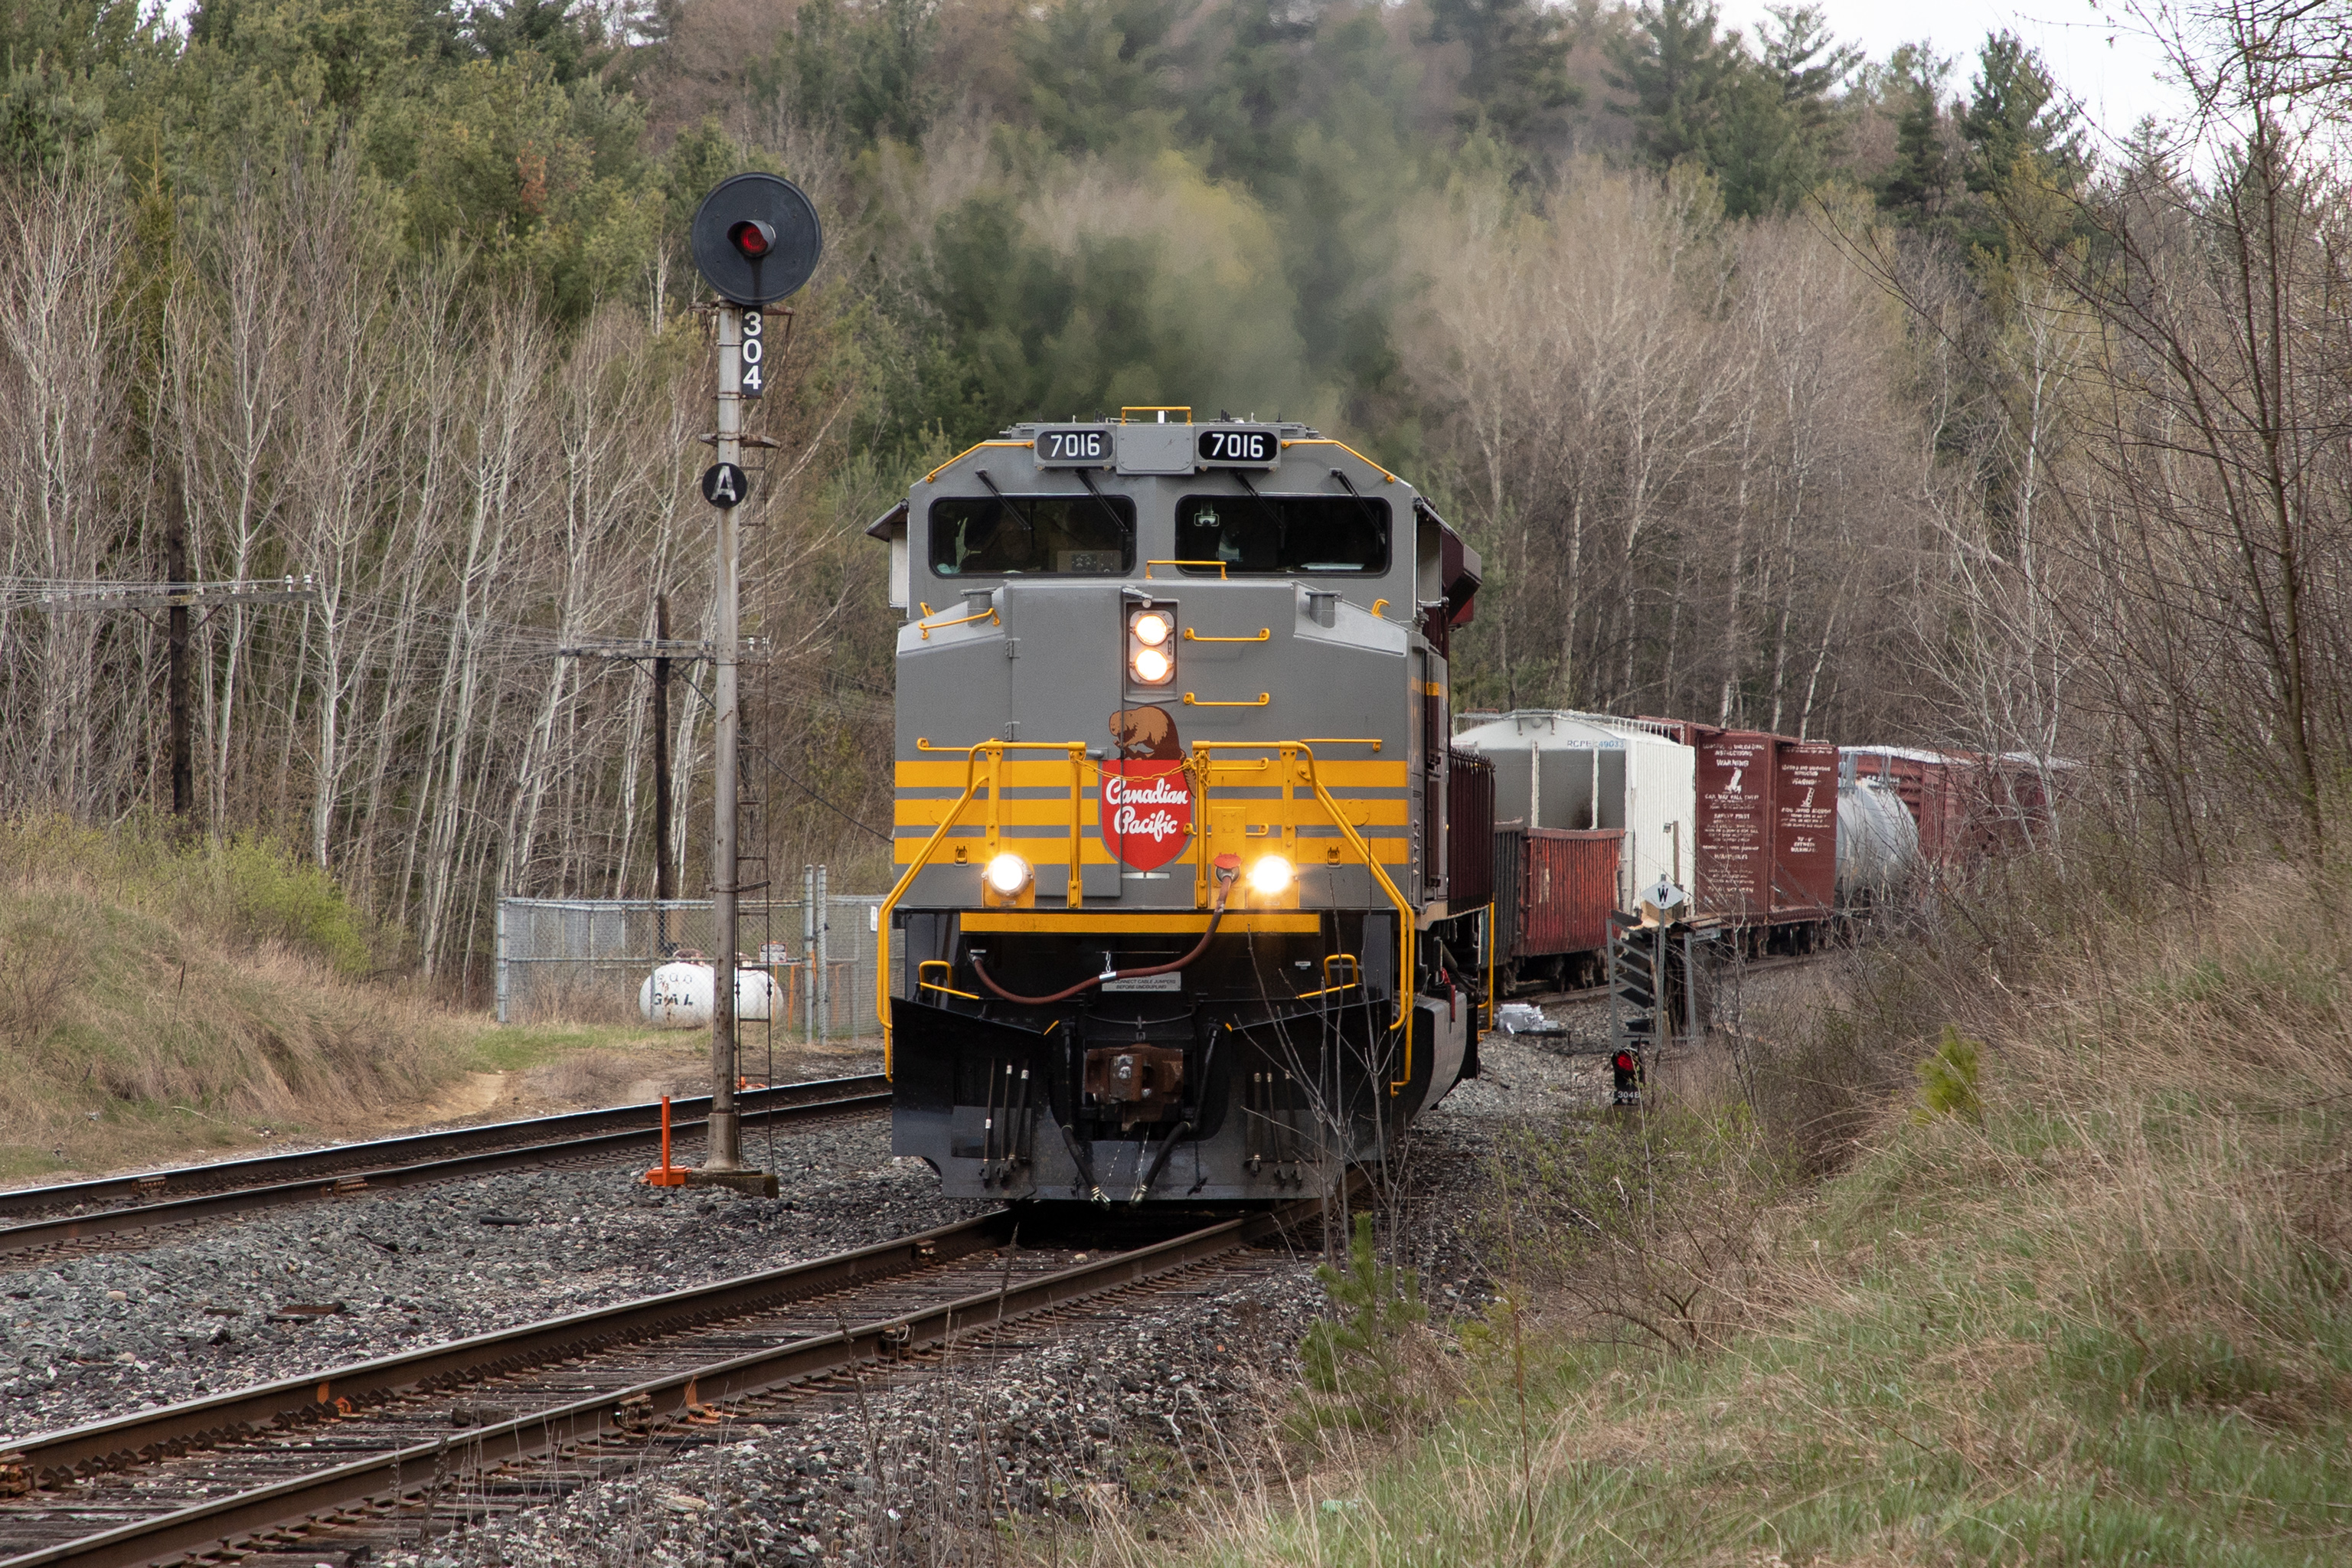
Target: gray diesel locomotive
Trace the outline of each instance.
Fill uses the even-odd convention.
[[[1383,1153],[1404,1126],[1475,1068],[1475,1046],[1490,997],[1486,947],[1491,803],[1461,799],[1489,780],[1448,763],[1447,635],[1469,616],[1479,561],[1412,488],[1363,456],[1298,424],[1192,419],[1190,410],[1152,408],[1100,422],[1017,426],[930,472],[870,531],[891,547],[892,603],[908,612],[897,643],[896,884],[884,905],[877,1000],[895,1099],[893,1149],[930,1162],[951,1195],[1225,1204],[1286,1198]],[[1449,849],[1449,793],[1477,849]]]

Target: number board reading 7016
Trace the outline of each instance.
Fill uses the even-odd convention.
[[[1196,438],[1196,458],[1202,465],[1213,466],[1273,467],[1278,461],[1281,447],[1278,431],[1264,426],[1213,426],[1199,430]]]
[[[1112,445],[1109,428],[1104,425],[1065,427],[1048,427],[1038,430],[1034,440],[1034,459],[1040,467],[1097,467],[1110,461]]]

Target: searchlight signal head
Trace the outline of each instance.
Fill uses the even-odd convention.
[[[732,175],[711,189],[696,212],[689,235],[698,269],[721,299],[745,309],[761,310],[799,290],[812,277],[822,251],[822,231],[815,209],[805,193],[787,180],[759,171]]]

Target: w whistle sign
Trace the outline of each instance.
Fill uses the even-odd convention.
[[[733,508],[743,503],[749,496],[748,478],[741,467],[730,462],[719,462],[707,468],[701,478],[701,491],[708,503],[719,508]]]

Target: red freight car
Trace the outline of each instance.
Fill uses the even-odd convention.
[[[1666,726],[1675,740],[1693,748],[1696,759],[1696,903],[1699,918],[1746,926],[1792,924],[1823,920],[1832,912],[1835,899],[1837,746],[1757,731],[1729,729],[1682,721],[1644,720]]]
[[[1567,986],[1593,981],[1608,939],[1609,916],[1617,905],[1622,831],[1538,829],[1507,825],[1495,833],[1496,950],[1508,986],[1536,984]]]
[[[1853,777],[1889,779],[1919,827],[1921,858],[1930,866],[1944,866],[2026,846],[2051,817],[2052,807],[2045,780],[2062,778],[2074,764],[2062,758],[2042,763],[2020,753],[1944,752],[1903,747],[1857,746],[1842,748],[1842,763]]]

